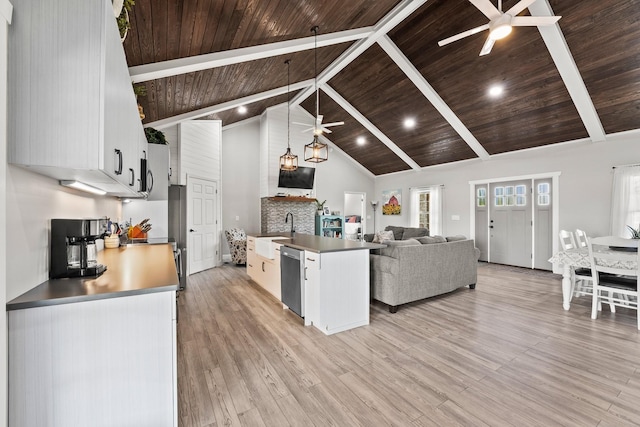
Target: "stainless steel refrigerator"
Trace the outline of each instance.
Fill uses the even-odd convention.
[[[187,282],[187,267],[188,263],[187,240],[187,190],[186,186],[172,185],[169,186],[168,203],[168,231],[169,237],[174,239],[177,245],[180,258],[179,262],[180,266],[179,270],[180,285],[180,289],[185,289]]]

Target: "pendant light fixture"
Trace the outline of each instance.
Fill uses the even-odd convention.
[[[280,156],[280,170],[287,171],[295,171],[298,167],[298,156],[292,154],[290,147],[290,95],[289,97],[290,89],[290,59],[287,59],[284,64],[287,64],[287,133],[287,149],[284,155]]]
[[[319,113],[319,95],[317,65],[317,35],[319,28],[318,26],[314,26],[311,30],[314,34],[314,65],[315,79],[316,101],[316,125],[313,132],[314,133],[312,142],[306,145],[304,151],[305,156],[305,161],[319,163],[328,160],[328,145],[319,141],[319,137],[322,133],[322,129],[320,128],[318,123]]]

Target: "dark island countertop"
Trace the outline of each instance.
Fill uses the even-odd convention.
[[[252,236],[257,238],[268,237],[284,237],[284,239],[274,239],[274,241],[295,249],[306,250],[317,253],[336,252],[340,251],[377,249],[387,247],[383,244],[371,243],[360,241],[347,240],[300,233],[286,233],[247,233],[248,236]]]
[[[173,250],[171,244],[142,245],[122,246],[116,249],[105,249],[99,252],[97,258],[98,262],[107,266],[107,270],[101,275],[97,277],[91,277],[56,279],[49,280],[39,285],[16,298],[6,304],[7,311],[53,305],[127,296],[157,292],[178,290],[179,282],[175,266]]]

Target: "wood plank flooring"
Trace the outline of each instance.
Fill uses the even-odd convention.
[[[244,268],[227,265],[190,276],[187,289],[179,294],[178,355],[179,426],[428,426],[640,426],[640,335],[636,328],[635,311],[623,309],[612,315],[606,306],[598,320],[590,320],[590,298],[574,298],[570,312],[562,310],[561,277],[550,273],[481,263],[476,290],[460,289],[454,293],[403,306],[393,315],[380,302],[371,304],[371,325],[327,337],[313,327],[304,327],[299,319],[249,279]]]

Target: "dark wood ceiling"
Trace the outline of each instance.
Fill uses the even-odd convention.
[[[486,38],[486,31],[439,48],[437,41],[487,22],[486,18],[467,0],[429,0],[386,34],[460,122],[455,125],[446,119],[379,44],[374,43],[326,83],[420,167],[476,158],[480,150],[490,155],[591,137],[537,27],[516,27],[508,38],[497,41],[489,56],[477,56]],[[128,64],[134,66],[309,37],[312,25],[319,25],[321,35],[376,25],[401,1],[395,0],[305,1],[261,0],[137,0],[131,15],[132,27],[124,43]],[[640,0],[606,2],[599,0],[547,0],[554,14],[562,16],[558,24],[568,47],[567,58],[576,65],[604,131],[609,134],[640,128]],[[287,85],[284,59],[292,59],[291,83],[314,78],[314,51],[308,50],[145,81],[148,95],[140,99],[148,125],[182,114],[283,87]],[[346,125],[334,128],[328,139],[375,175],[410,169],[411,165],[393,152],[387,145],[329,96],[321,92],[320,105],[325,122],[344,120]],[[287,101],[285,94],[249,103],[245,115],[231,108],[208,116],[230,124],[262,113],[267,108]],[[355,41],[318,48],[318,68],[323,71]],[[487,96],[487,89],[493,84],[502,84],[505,92],[498,99]],[[313,95],[300,104],[313,115],[315,105]],[[416,127],[407,131],[401,123],[410,116],[416,120]],[[518,0],[503,0],[505,11]],[[360,135],[367,140],[363,146],[355,142]],[[479,143],[475,150],[466,133]]]

